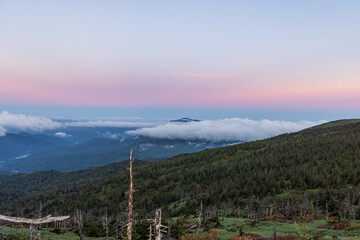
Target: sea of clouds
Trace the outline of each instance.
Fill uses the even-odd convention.
[[[280,134],[293,132],[297,131],[320,124],[327,122],[325,121],[300,121],[294,122],[288,121],[260,120],[256,120],[233,118],[214,120],[205,120],[197,122],[188,122],[184,123],[176,122],[141,122],[107,121],[86,121],[60,122],[43,117],[35,116],[31,116],[20,114],[13,114],[5,111],[0,114],[0,136],[4,136],[7,132],[12,130],[23,131],[33,131],[40,132],[46,130],[51,130],[61,128],[65,128],[69,126],[76,127],[112,127],[125,128],[129,127],[137,129],[128,131],[126,133],[133,136],[145,136],[154,138],[196,140],[200,139],[212,141],[251,141],[275,136]],[[59,132],[54,135],[61,137],[71,137],[71,135],[64,132]]]
[[[5,136],[8,131],[30,131],[41,132],[45,130],[50,130],[67,127],[107,127],[130,128],[135,128],[155,126],[155,123],[141,122],[135,122],[113,121],[79,121],[61,122],[49,119],[49,118],[37,116],[33,116],[21,114],[13,114],[6,111],[0,112],[0,136]],[[67,137],[66,133],[60,132],[54,134],[60,137]]]
[[[128,134],[133,135],[141,135],[156,138],[183,139],[191,140],[196,139],[203,139],[211,141],[249,141],[263,139],[285,133],[294,132],[326,122],[324,121],[315,122],[305,121],[294,122],[286,121],[256,120],[233,118],[228,119],[210,120],[206,120],[198,122],[178,123],[174,123],[172,122],[152,127],[140,128],[135,130],[127,131]]]
[[[0,136],[2,136],[6,135],[7,131],[11,130],[26,131],[36,131],[40,132],[46,130],[54,129],[62,127],[62,124],[44,117],[35,116],[31,116],[20,114],[14,114],[4,111],[0,114]]]

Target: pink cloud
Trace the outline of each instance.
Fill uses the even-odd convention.
[[[203,107],[290,108],[328,108],[335,107],[340,108],[345,107],[360,108],[360,85],[356,78],[350,79],[325,81],[307,79],[302,82],[295,83],[283,81],[268,81],[259,79],[245,80],[238,75],[185,73],[157,74],[109,74],[105,75],[97,74],[92,75],[90,71],[89,73],[72,74],[70,73],[55,75],[49,78],[49,74],[25,76],[27,74],[0,74],[0,103],[56,105],[135,107]]]
[[[240,75],[226,74],[218,74],[200,73],[191,73],[185,72],[183,73],[158,73],[159,75],[168,76],[183,77],[202,78],[214,78],[236,79],[249,79],[245,77]]]

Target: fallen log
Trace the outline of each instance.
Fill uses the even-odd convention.
[[[0,215],[0,220],[16,223],[24,223],[34,225],[53,222],[58,221],[62,221],[67,219],[71,216],[66,216],[52,217],[49,215],[45,217],[36,219],[31,219],[18,217],[14,217],[2,215]]]

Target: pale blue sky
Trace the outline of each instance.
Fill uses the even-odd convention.
[[[311,0],[293,1],[284,0],[214,1],[109,1],[74,0],[50,1],[0,0],[0,110],[38,112],[50,116],[86,115],[101,116],[110,114],[178,116],[182,115],[215,118],[236,116],[240,117],[273,118],[326,119],[356,117],[360,107],[360,13],[360,1]]]

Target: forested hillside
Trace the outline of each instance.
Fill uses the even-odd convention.
[[[239,215],[251,218],[260,218],[276,213],[281,213],[287,218],[291,219],[306,215],[323,216],[337,215],[341,218],[359,218],[360,178],[360,122],[356,120],[345,120],[329,123],[295,133],[282,135],[269,139],[209,150],[196,153],[177,156],[164,161],[136,167],[134,181],[136,192],[134,198],[134,207],[140,219],[155,208],[162,207],[165,215],[177,216],[184,214],[194,214],[202,200],[205,213],[210,216],[221,210],[224,215]],[[9,193],[12,197],[2,197],[1,213],[30,215],[37,209],[39,202],[43,202],[43,212],[52,212],[73,213],[75,208],[80,208],[94,216],[101,216],[106,212],[111,215],[126,211],[128,184],[128,172],[124,170],[110,176],[100,176],[94,181],[84,181],[84,184],[76,184],[88,174],[80,175],[75,180],[68,177],[56,178],[54,186],[51,179],[56,172],[46,172],[29,175],[11,177],[1,184],[1,191]],[[35,177],[47,175],[47,181],[36,182]],[[24,181],[23,177],[30,186],[21,185]],[[18,192],[23,190],[21,196],[16,199]],[[15,201],[6,201],[11,198]]]
[[[2,182],[0,178],[0,201],[3,203],[29,194],[33,192],[48,191],[51,189],[59,187],[67,187],[71,189],[71,191],[76,191],[76,189],[83,189],[88,185],[110,175],[117,173],[122,170],[127,169],[128,165],[128,161],[122,161],[120,162],[112,163],[105,166],[70,172],[60,172],[55,170],[41,171],[29,174],[17,174],[10,176],[4,177]],[[138,166],[149,163],[143,160],[137,160],[134,164],[134,166]]]

